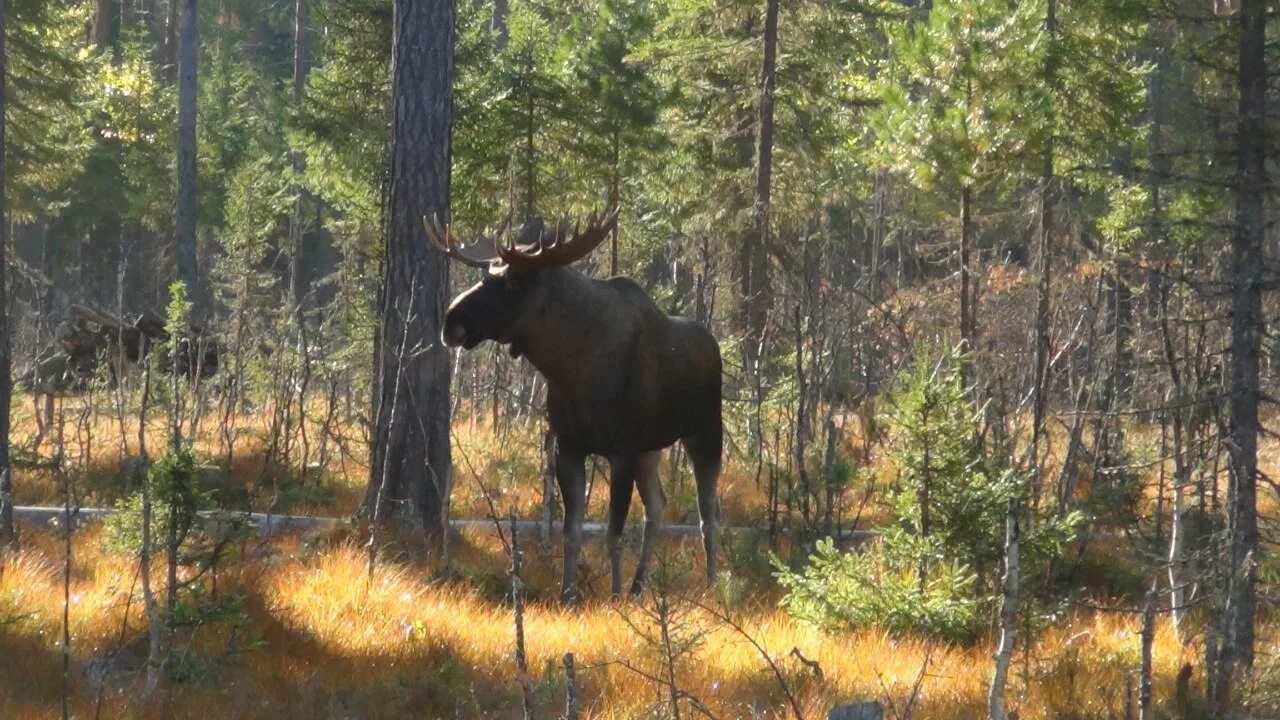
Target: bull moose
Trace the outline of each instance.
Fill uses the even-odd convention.
[[[478,235],[472,242],[461,242],[435,218],[424,222],[429,240],[446,256],[486,271],[481,281],[458,296],[449,306],[442,327],[443,343],[469,350],[488,339],[506,346],[513,357],[525,357],[546,379],[549,424],[556,441],[555,469],[564,507],[562,600],[573,600],[586,497],[585,460],[589,453],[605,457],[610,465],[609,506],[606,545],[610,559],[612,594],[621,595],[622,574],[620,540],[635,487],[645,509],[645,524],[631,594],[641,591],[666,502],[657,474],[661,450],[680,441],[694,469],[708,583],[714,580],[718,513],[717,484],[722,456],[721,359],[717,342],[704,326],[690,319],[665,315],[639,285],[628,278],[593,279],[569,267],[598,246],[616,226],[617,213],[591,217],[584,230],[566,220],[551,228],[535,217],[502,242],[509,220],[492,236]]]

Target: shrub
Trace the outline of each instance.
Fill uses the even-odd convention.
[[[1002,558],[1007,507],[1027,492],[1026,474],[1016,469],[1007,448],[980,438],[982,411],[975,408],[962,379],[962,358],[945,352],[936,362],[921,358],[900,377],[890,398],[891,460],[899,471],[897,487],[887,497],[894,521],[879,541],[861,553],[841,554],[829,540],[819,545],[802,570],[794,572],[775,559],[776,576],[787,592],[782,604],[796,617],[835,631],[876,624],[894,632],[917,631],[957,641],[971,639],[981,611],[994,600],[996,571]],[[1025,523],[1022,550],[1025,576],[1043,572],[1051,558],[1058,555],[1080,521],[1074,514],[1060,518],[1047,514]]]
[[[895,633],[920,632],[958,642],[971,640],[976,627],[979,604],[974,588],[975,576],[963,565],[952,562],[933,562],[922,584],[915,559],[910,554],[895,551],[901,539],[886,538],[865,553],[846,553],[839,550],[830,539],[819,541],[806,567],[797,574],[777,562],[779,583],[788,591],[781,604],[794,617],[833,632],[849,631],[874,624]],[[900,530],[890,535],[903,535]]]

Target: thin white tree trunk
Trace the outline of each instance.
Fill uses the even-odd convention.
[[[1000,640],[995,658],[995,666],[989,696],[989,720],[1006,720],[1008,713],[1005,696],[1009,670],[1016,641],[1020,562],[1019,557],[1020,543],[1019,508],[1017,499],[1011,499],[1008,504],[1006,516],[1005,570],[1002,580],[1002,604],[1000,614]]]
[[[1175,630],[1180,630],[1186,604],[1188,579],[1186,571],[1185,550],[1186,525],[1185,521],[1186,507],[1186,488],[1182,478],[1176,478],[1173,487],[1171,530],[1169,548],[1169,567],[1168,574],[1170,585],[1170,609],[1172,622]]]

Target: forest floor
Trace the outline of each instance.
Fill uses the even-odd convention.
[[[214,609],[178,631],[171,704],[177,718],[521,718],[522,686],[529,691],[535,718],[559,717],[565,705],[564,655],[573,653],[585,718],[670,717],[673,691],[682,717],[823,718],[834,703],[878,699],[890,718],[984,718],[995,638],[988,632],[966,646],[923,637],[894,637],[874,628],[834,636],[796,622],[780,609],[764,532],[726,537],[723,557],[731,571],[715,593],[703,589],[697,543],[669,540],[660,548],[654,590],[631,602],[607,601],[607,567],[600,541],[586,543],[586,602],[568,608],[555,601],[560,554],[556,544],[526,543],[523,577],[528,600],[523,619],[529,674],[516,671],[508,554],[496,531],[468,530],[452,540],[447,568],[411,534],[386,533],[376,539],[377,558],[370,564],[368,527],[343,522],[328,531],[245,537],[226,555],[200,605]],[[0,719],[59,718],[64,695],[75,718],[158,718],[141,700],[147,639],[136,555],[121,549],[101,523],[91,523],[67,540],[56,528],[23,528],[21,547],[0,561]],[[1026,718],[1131,718],[1140,659],[1140,615],[1094,608],[1132,606],[1145,578],[1126,576],[1125,545],[1091,544],[1078,574],[1093,602],[1066,606],[1027,629],[1035,639],[1031,652],[1017,653],[1010,690],[1013,705]],[[260,434],[245,432],[232,446],[231,472],[210,472],[208,485],[238,499],[236,506],[341,516],[351,514],[364,488],[359,456],[331,451],[330,467],[286,473],[264,460]],[[535,518],[541,505],[539,436],[513,445],[463,424],[456,443],[455,516],[505,515],[509,508]],[[50,470],[28,450],[28,467],[15,476],[19,504],[60,504],[68,480],[82,505],[112,505],[129,491],[121,454],[107,437],[136,437],[136,427],[71,418],[63,428],[63,456],[75,472]],[[1164,716],[1173,717],[1178,670],[1203,654],[1202,636],[1184,638],[1162,617],[1154,639],[1155,698]],[[750,468],[730,467],[723,486],[728,524],[760,524],[764,497]],[[669,481],[670,521],[695,519],[688,478]],[[217,459],[219,432],[212,425],[200,432],[199,450]],[[874,527],[876,510],[854,489],[850,506],[865,506],[861,527]],[[1280,624],[1268,617],[1260,633],[1265,647],[1280,641]],[[601,518],[604,486],[597,481],[590,512]],[[98,437],[103,450],[86,450],[75,438]],[[1187,685],[1192,697],[1203,692],[1198,669]],[[63,648],[64,606],[71,644]],[[37,456],[48,459],[58,452],[47,444]],[[629,533],[628,559],[635,557],[635,536]]]
[[[370,571],[361,538],[340,533],[326,537],[281,537],[264,544],[252,543],[219,571],[219,593],[236,600],[235,611],[183,631],[172,707],[177,718],[283,718],[520,717],[521,691],[515,664],[512,606],[504,596],[508,559],[494,536],[465,536],[456,543],[451,578],[441,579],[434,563],[411,560],[413,541],[394,542]],[[556,553],[530,548],[526,564],[530,598],[524,616],[533,717],[557,717],[564,705],[563,655],[574,653],[586,718],[666,717],[670,687],[657,616],[664,600],[678,657],[671,664],[684,713],[701,704],[715,717],[794,717],[789,693],[803,718],[821,718],[836,701],[882,700],[896,717],[941,718],[984,718],[992,642],[986,637],[967,647],[921,638],[894,638],[873,629],[834,637],[794,622],[775,606],[776,590],[762,578],[745,578],[719,598],[698,591],[692,547],[665,547],[666,592],[631,602],[606,602],[603,572],[591,581],[592,600],[568,609],[553,601]],[[111,549],[99,527],[74,534],[69,592],[70,661],[66,684],[74,717],[139,718],[146,636],[135,557]],[[1019,656],[1013,696],[1023,718],[1123,718],[1139,660],[1139,617],[1075,608],[1038,633],[1034,656]],[[62,637],[64,546],[59,533],[27,530],[21,551],[5,560],[0,589],[0,717],[28,720],[59,717],[64,684]],[[1176,673],[1195,651],[1196,643],[1184,646],[1168,623],[1161,623],[1154,642],[1156,695],[1166,706],[1174,696]],[[603,554],[593,548],[587,565],[603,569]]]

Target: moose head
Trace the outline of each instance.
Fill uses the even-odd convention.
[[[586,256],[606,238],[616,225],[617,211],[607,214],[592,215],[585,229],[564,218],[554,227],[548,227],[540,217],[526,223],[520,232],[501,243],[497,241],[510,226],[510,216],[502,222],[494,236],[479,234],[469,243],[459,242],[451,228],[442,226],[436,217],[424,223],[428,238],[444,254],[469,266],[487,270],[483,279],[457,297],[446,312],[441,336],[446,345],[470,350],[487,340],[510,346],[512,356],[521,354],[514,340],[525,318],[537,316],[540,305],[546,302],[546,285],[543,280],[549,270],[568,266]]]

